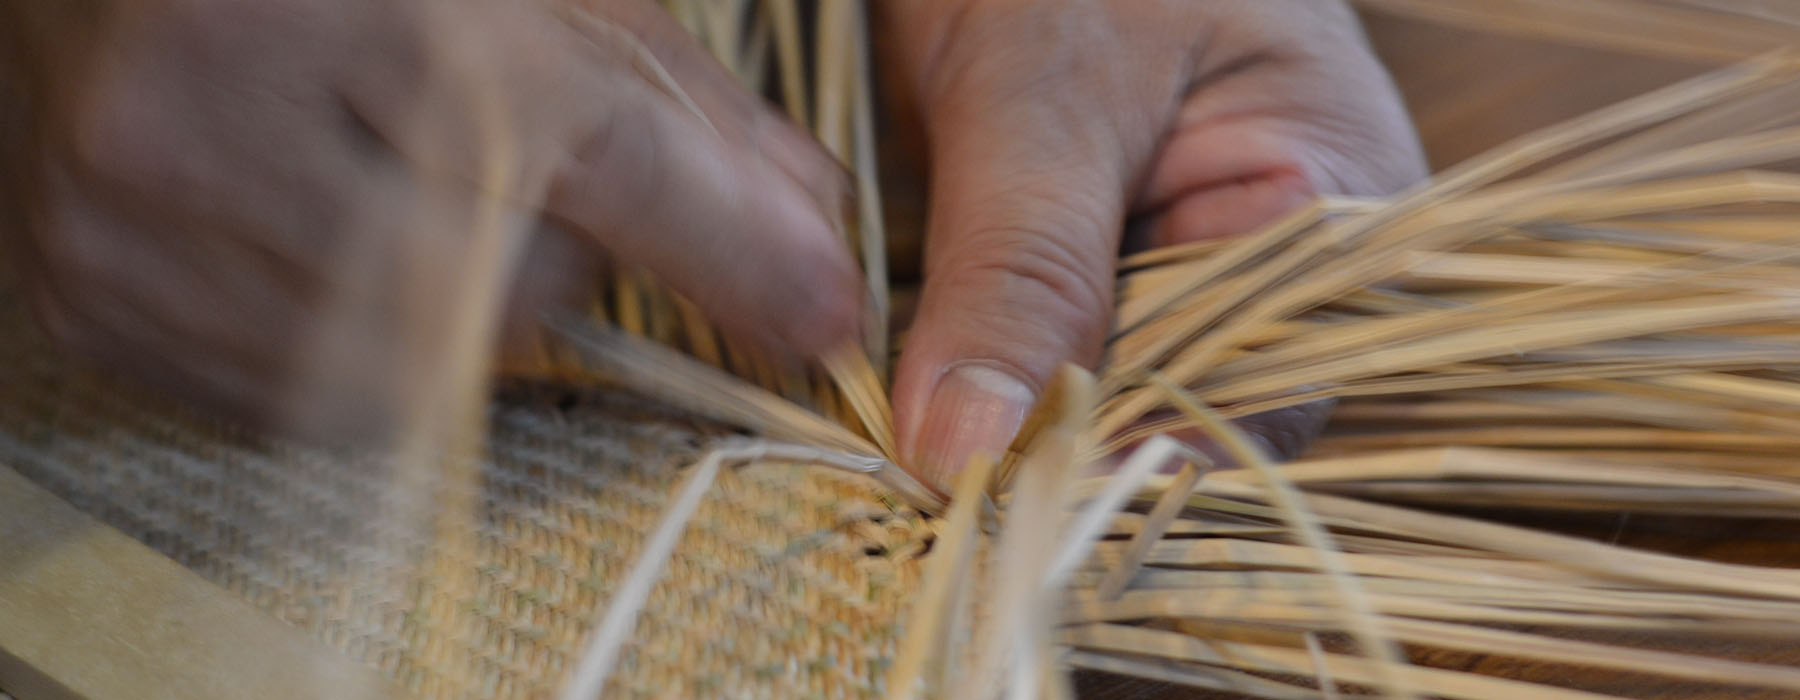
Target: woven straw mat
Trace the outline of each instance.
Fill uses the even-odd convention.
[[[33,330],[4,280],[0,280],[0,461],[82,509],[345,654],[382,671],[402,687],[424,697],[544,697],[554,692],[583,646],[585,631],[623,577],[686,466],[701,453],[704,429],[665,410],[603,392],[540,388],[504,390],[492,409],[488,456],[482,461],[476,518],[458,531],[464,546],[446,546],[447,537],[396,543],[375,522],[391,492],[379,458],[265,439],[206,419],[59,359]],[[766,464],[728,471],[711,491],[654,591],[605,696],[629,698],[860,698],[881,696],[879,680],[900,632],[896,624],[930,533],[918,516],[885,500],[863,478],[815,467]]]

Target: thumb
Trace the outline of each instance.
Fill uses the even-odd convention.
[[[933,107],[931,192],[924,286],[918,313],[897,370],[895,392],[897,426],[909,467],[929,482],[945,485],[977,452],[997,455],[1010,443],[1050,376],[1065,361],[1091,367],[1100,356],[1109,323],[1117,245],[1125,213],[1125,191],[1132,160],[1112,123],[1067,99],[1034,95],[1034,99],[1005,102],[948,100],[969,109]]]

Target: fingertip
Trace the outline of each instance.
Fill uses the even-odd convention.
[[[925,406],[922,422],[908,433],[903,457],[915,474],[936,488],[946,489],[954,483],[955,477],[977,454],[998,459],[1020,429],[1037,398],[1038,390],[1014,369],[998,362],[962,359],[941,369]]]
[[[843,265],[834,261],[817,264],[796,266],[789,292],[792,302],[776,305],[772,310],[779,339],[787,351],[806,358],[818,357],[851,340],[860,327],[862,305],[856,302],[860,298],[854,276],[846,260]]]
[[[786,352],[809,358],[824,354],[849,339],[859,329],[862,306],[861,275],[845,244],[846,237],[834,217],[799,186],[781,187],[764,222],[769,228],[755,233],[756,240],[744,241],[748,246],[769,245],[772,255],[763,278],[756,286],[761,292],[761,315],[775,331],[776,338]]]

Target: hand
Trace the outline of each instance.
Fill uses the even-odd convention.
[[[1372,55],[1350,10],[1337,0],[1250,0],[1179,3],[1054,0],[915,0],[879,4],[902,70],[899,101],[915,104],[929,144],[931,186],[924,291],[895,382],[896,420],[908,460],[940,485],[976,451],[998,452],[1008,444],[1043,385],[1061,362],[1096,363],[1109,327],[1116,256],[1127,217],[1149,219],[1148,244],[1161,245],[1244,233],[1325,193],[1372,195],[1403,188],[1425,173],[1420,149],[1391,82]],[[1311,408],[1261,422],[1272,443],[1290,443],[1324,412]]]
[[[653,271],[741,338],[803,353],[818,352],[852,334],[857,314],[857,272],[832,222],[846,188],[840,168],[806,136],[748,94],[650,0],[495,2],[486,0],[88,0],[0,6],[33,107],[27,157],[7,165],[24,202],[28,295],[51,334],[64,345],[228,413],[309,435],[374,436],[443,375],[448,331],[459,314],[483,315],[489,327],[532,328],[539,307],[583,290],[601,252]],[[512,288],[510,312],[481,300]]]

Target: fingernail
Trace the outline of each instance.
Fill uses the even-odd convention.
[[[946,487],[975,454],[983,453],[998,459],[1014,438],[1036,399],[1035,389],[1014,374],[990,363],[976,361],[952,364],[944,373],[927,404],[927,412],[914,444],[914,463],[921,476],[940,488]]]

